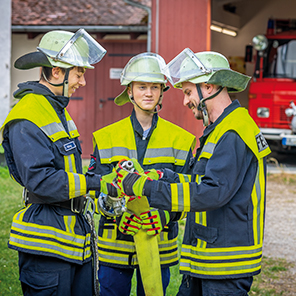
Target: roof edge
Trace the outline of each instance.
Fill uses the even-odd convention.
[[[24,25],[26,26],[18,25],[12,25],[11,27],[12,33],[25,33],[32,32],[30,33],[39,32],[47,32],[53,30],[57,30],[76,31],[81,28],[82,28],[89,32],[110,32],[114,33],[125,32],[141,32],[146,33],[148,30],[148,26],[82,26],[84,25],[78,26],[48,26]]]

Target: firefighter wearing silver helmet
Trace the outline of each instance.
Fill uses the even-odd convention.
[[[184,105],[189,107],[197,119],[203,119],[206,126],[200,139],[200,146],[196,153],[191,177],[185,180],[168,170],[161,170],[164,177],[171,175],[175,182],[151,181],[145,175],[139,176],[118,169],[118,181],[124,194],[131,196],[147,196],[150,206],[165,210],[188,212],[181,252],[180,268],[183,278],[177,296],[207,295],[248,295],[254,276],[260,273],[261,265],[266,197],[265,193],[266,183],[266,157],[270,152],[269,146],[246,109],[241,107],[238,101],[230,99],[229,92],[244,91],[250,78],[230,69],[227,59],[219,53],[207,51],[194,54],[190,49],[186,49],[172,60],[165,69],[172,84],[183,91]]]
[[[163,58],[155,53],[143,53],[132,57],[123,70],[121,77],[121,85],[125,86],[124,91],[115,98],[115,104],[121,106],[129,102],[133,104],[133,110],[130,116],[103,128],[93,133],[94,151],[88,171],[103,175],[110,173],[122,158],[134,158],[138,160],[141,167],[147,170],[152,169],[151,178],[158,178],[157,169],[166,168],[180,174],[187,171],[195,144],[195,137],[183,129],[163,119],[158,115],[158,111],[161,109],[166,80],[162,69],[165,65]],[[178,264],[177,236],[178,232],[178,220],[182,218],[181,213],[151,209],[148,213],[138,216],[128,210],[118,217],[112,216],[114,210],[106,207],[101,209],[102,214],[99,226],[99,278],[101,291],[101,296],[118,295],[130,295],[132,278],[135,268],[137,272],[137,295],[145,295],[143,288],[142,280],[138,266],[138,259],[135,249],[134,237],[142,227],[148,236],[157,235],[159,250],[154,256],[160,256],[163,289],[157,295],[165,295],[165,291],[169,283],[170,275],[169,267]],[[145,267],[147,269],[151,268],[151,264]],[[152,288],[155,283],[151,282]]]
[[[42,66],[42,75],[40,81],[31,81],[19,84],[13,96],[20,101],[12,108],[0,130],[0,140],[4,149],[8,167],[13,179],[23,186],[24,207],[14,215],[8,247],[19,252],[19,277],[24,295],[87,295],[92,296],[94,292],[91,244],[91,229],[83,214],[88,190],[97,190],[112,194],[107,189],[106,183],[97,175],[84,175],[82,171],[81,150],[78,131],[66,108],[70,97],[76,89],[85,85],[84,72],[103,57],[106,50],[82,29],[74,33],[64,31],[52,31],[45,34],[41,40],[37,51],[22,56],[15,63],[15,67],[23,70]]]
[[[209,116],[206,101],[216,97],[221,91],[232,93],[243,91],[247,87],[250,77],[242,74],[231,69],[228,61],[222,54],[215,52],[207,51],[194,54],[191,50],[187,48],[182,52],[173,60],[170,63],[167,68],[170,73],[170,82],[177,88],[182,88],[182,82],[189,82],[196,85],[199,101],[195,107],[193,102],[188,103],[188,107],[192,109],[197,119],[203,119],[205,127],[209,124]],[[215,91],[205,97],[201,91],[201,84],[213,84]]]

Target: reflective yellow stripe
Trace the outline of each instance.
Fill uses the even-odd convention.
[[[262,255],[262,245],[247,246],[218,248],[200,248],[182,244],[182,250],[181,254],[185,256],[189,256],[194,259],[211,260],[226,260],[224,261],[242,258],[248,258],[257,257]]]
[[[128,254],[112,253],[100,250],[99,251],[99,261],[102,262],[116,264],[128,266],[129,265],[129,261],[130,255]],[[133,266],[138,264],[136,253],[133,254],[131,260],[131,265]]]
[[[67,122],[68,128],[70,132],[70,137],[66,132],[56,112],[52,106],[49,102],[43,95],[39,95],[31,93],[24,96],[12,109],[6,118],[4,123],[0,129],[0,133],[2,137],[2,130],[4,130],[5,125],[11,121],[17,119],[24,119],[32,122],[36,125],[54,142],[62,138],[74,138],[80,136],[74,123],[66,109],[65,110],[65,115]]]
[[[67,244],[71,244],[71,245],[83,248],[83,247],[85,243],[85,237],[81,235],[66,233],[68,232],[49,226],[44,226],[32,223],[24,222],[13,221],[12,225],[11,230],[13,230],[20,233],[25,233],[32,236],[37,236],[46,238],[51,239],[55,239]]]
[[[178,193],[178,188],[176,183],[174,183],[170,185],[171,191],[171,201],[172,207],[171,211],[174,212],[178,212],[179,210]]]
[[[111,224],[105,223],[104,226],[102,237],[106,239],[116,240],[117,234],[117,225],[113,224],[109,223]]]
[[[119,240],[115,240],[107,239],[99,237],[98,245],[99,249],[99,260],[102,262],[117,264],[122,265],[129,265],[129,260],[131,260],[131,265],[135,265],[138,264],[134,242],[131,242]],[[158,241],[160,261],[161,265],[167,264],[178,263],[178,256],[177,237],[173,239],[168,241]],[[132,259],[129,257],[132,256]]]
[[[63,216],[64,220],[66,231],[70,233],[75,234],[74,228],[76,223],[76,216],[72,215],[73,216]]]
[[[76,167],[75,158],[74,154],[72,154],[64,156],[65,171],[68,172],[78,173],[77,172]]]
[[[143,165],[150,165],[160,163],[172,163],[175,165],[183,166],[185,164],[190,148],[192,152],[196,144],[196,140],[194,136],[185,130],[161,118],[158,118],[157,127],[153,132],[149,140],[146,152],[143,161]],[[120,160],[125,157],[133,158],[137,158],[137,152],[136,143],[130,117],[129,117],[99,130],[93,133],[93,142],[97,145],[102,163],[109,163]],[[125,130],[124,135],[117,131]],[[175,135],[175,137],[171,137],[171,133]],[[110,134],[115,135],[110,138]]]
[[[262,245],[252,246],[247,246],[223,248],[209,248],[205,249],[186,245],[182,245],[181,257],[180,270],[189,271],[194,274],[214,276],[219,275],[247,274],[253,272],[259,271],[261,267]]]
[[[190,190],[189,183],[174,183],[170,184],[171,194],[172,212],[180,212],[184,211],[186,212],[190,212]]]
[[[255,260],[244,262],[246,261],[233,263],[223,264],[209,264],[192,262],[192,261],[188,259],[184,260],[180,263],[180,271],[189,271],[194,274],[201,275],[217,276],[222,275],[226,275],[243,274],[247,274],[255,272],[261,270],[261,258]]]
[[[181,184],[183,185],[183,189],[184,203],[184,207],[183,211],[190,212],[190,190],[189,183],[183,183],[185,184]]]
[[[70,247],[66,247],[66,246],[57,242],[49,241],[43,239],[39,239],[13,234],[12,235],[11,233],[9,242],[11,246],[12,245],[22,248],[30,250],[43,251],[51,253],[58,254],[65,257],[77,260],[81,260],[83,257],[82,255],[84,250],[82,249]]]
[[[73,173],[67,172],[68,177],[69,191],[69,199],[80,196],[86,194],[86,180],[84,175],[82,174]]]
[[[179,178],[179,182],[182,183],[190,182],[191,180],[191,175],[184,174],[180,174],[178,173]]]
[[[203,226],[207,226],[206,212],[196,212],[195,215],[195,223],[203,225]],[[207,242],[200,239],[197,239],[197,248],[206,248],[207,244]]]

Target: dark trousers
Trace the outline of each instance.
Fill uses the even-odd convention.
[[[250,289],[253,281],[253,277],[250,277],[235,279],[212,280],[196,278],[197,277],[192,277],[188,275],[183,275],[182,282],[179,289],[177,296],[247,296]]]
[[[118,268],[111,267],[100,265],[99,272],[100,292],[100,296],[129,296],[131,291],[132,277],[133,277],[134,269]],[[170,272],[169,268],[161,268],[162,275],[162,279],[164,295],[170,280]],[[137,277],[137,296],[145,296],[144,290],[139,269],[136,269]],[[150,271],[153,273],[153,270]]]
[[[93,296],[93,278],[92,265],[91,261],[82,265],[74,264],[52,257],[40,256],[19,252],[19,268],[21,285],[22,285],[23,294],[27,296],[46,296],[50,295],[61,296]]]

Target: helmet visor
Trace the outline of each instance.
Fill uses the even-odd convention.
[[[175,86],[177,84],[187,81],[192,78],[199,77],[199,76],[211,73],[211,70],[206,68],[202,63],[189,48],[185,48],[181,53],[176,56],[173,60],[169,62],[165,68],[163,69],[171,84]]]
[[[127,85],[133,81],[149,82],[156,83],[166,83],[167,81],[165,77],[164,78],[164,73],[162,69],[164,68],[166,64],[163,58],[157,54],[151,53],[142,53],[132,58],[128,63],[123,70],[121,74],[121,78],[120,80],[122,85]]]
[[[51,56],[54,60],[69,64],[75,66],[89,68],[93,68],[91,65],[98,63],[102,59],[106,53],[106,50],[93,38],[83,29],[79,29],[70,39],[57,54],[45,49],[37,48],[49,56]]]

